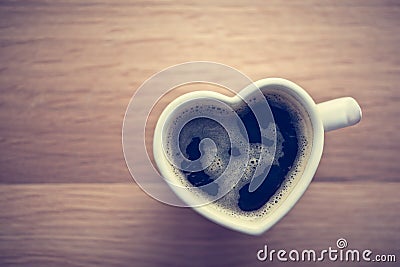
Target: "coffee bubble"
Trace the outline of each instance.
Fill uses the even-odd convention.
[[[172,167],[181,174],[185,174],[185,180],[180,180],[187,188],[196,186],[191,190],[206,193],[215,197],[221,197],[232,188],[232,180],[233,170],[244,169],[247,161],[246,147],[249,143],[246,135],[235,136],[236,132],[245,132],[245,128],[242,122],[233,109],[228,105],[222,101],[202,98],[188,101],[181,104],[175,112],[178,115],[167,122],[164,131],[165,154]],[[232,156],[227,152],[233,147],[239,156]]]
[[[263,98],[257,97],[252,97],[244,101],[231,105],[207,99],[203,101],[197,99],[180,106],[179,116],[172,119],[165,136],[167,157],[171,159],[171,169],[185,186],[193,193],[203,198],[218,196],[217,200],[209,204],[212,208],[227,215],[247,220],[259,220],[264,218],[280,205],[300,179],[307,163],[307,158],[311,151],[311,145],[308,141],[312,136],[312,129],[311,122],[305,109],[292,97],[277,90],[269,89],[263,91]],[[267,100],[275,120],[261,125],[255,119],[254,111],[261,112],[257,107]],[[264,182],[253,192],[249,192],[248,188],[251,180],[259,175]],[[202,140],[208,140],[209,144],[202,147]],[[194,169],[186,164],[197,164]],[[253,109],[249,108],[251,102]]]

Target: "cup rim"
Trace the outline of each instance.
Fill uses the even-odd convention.
[[[313,178],[319,164],[322,155],[324,140],[324,131],[322,121],[319,116],[315,102],[307,92],[298,85],[288,80],[281,78],[264,78],[253,83],[260,89],[269,86],[279,87],[279,89],[290,95],[300,102],[308,113],[310,118],[313,134],[311,152],[301,177],[286,198],[275,211],[268,215],[267,219],[249,223],[240,219],[236,219],[230,216],[209,208],[209,204],[191,207],[196,211],[215,223],[237,231],[253,235],[258,235],[266,231],[274,225],[288,213],[298,201],[307,189]],[[154,132],[153,147],[153,153],[158,156],[154,158],[158,169],[161,174],[170,178],[171,173],[165,164],[167,164],[163,151],[159,151],[162,145],[161,134],[164,123],[170,116],[174,109],[184,102],[196,98],[213,97],[232,104],[237,96],[230,97],[211,91],[196,91],[182,95],[170,103],[164,110],[159,118]],[[193,198],[192,194],[186,190],[176,190],[174,187],[170,186],[174,193],[186,203],[190,203]],[[240,96],[244,98],[251,93],[247,88],[241,90],[245,92]]]

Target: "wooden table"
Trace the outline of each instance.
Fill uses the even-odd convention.
[[[266,244],[273,249],[324,249],[334,245],[338,238],[346,238],[350,248],[371,249],[377,254],[395,254],[400,261],[399,171],[400,129],[400,90],[400,6],[398,1],[343,1],[337,2],[299,1],[287,3],[282,1],[179,1],[101,1],[83,3],[76,0],[66,2],[26,1],[1,1],[0,9],[0,266],[255,266],[271,266],[280,263],[258,262],[255,254]],[[208,221],[189,209],[174,208],[160,203],[149,197],[132,181],[123,158],[121,142],[121,126],[126,107],[135,90],[150,76],[168,66],[191,60],[206,60],[219,62],[235,67],[255,80],[267,77],[284,77],[301,85],[319,102],[342,96],[352,96],[360,102],[364,117],[358,126],[327,134],[323,158],[312,185],[294,209],[280,222],[265,234],[255,237],[230,231]],[[395,263],[369,263],[368,266],[396,266]],[[323,265],[342,266],[346,263],[324,261]],[[310,265],[303,263],[290,263],[294,266]],[[365,266],[365,263],[353,263],[352,266]]]

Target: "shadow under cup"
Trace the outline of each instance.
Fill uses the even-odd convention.
[[[207,209],[215,213],[223,214],[233,219],[254,222],[266,220],[285,200],[296,186],[302,177],[312,150],[313,130],[309,114],[304,106],[296,97],[284,90],[278,85],[260,87],[264,97],[255,101],[268,101],[275,123],[271,130],[275,130],[274,139],[265,141],[261,135],[260,126],[253,111],[242,99],[226,97],[227,103],[239,117],[244,126],[233,132],[207,116],[201,116],[210,112],[219,112],[224,116],[228,116],[229,111],[211,101],[209,97],[195,97],[176,108],[163,129],[164,133],[165,154],[173,164],[168,164],[169,180],[174,177],[172,182],[183,187],[195,197],[206,200],[215,197],[224,186],[224,182],[217,179],[225,172],[224,180],[229,179],[230,183],[234,182],[227,193],[207,205]],[[262,174],[264,180],[255,191],[249,192],[249,184],[255,173],[257,165],[268,156],[273,158],[267,172]],[[243,147],[232,145],[232,137],[243,140],[243,129],[247,133],[248,143]],[[173,159],[180,152],[188,161],[180,162]],[[241,164],[229,165],[230,160],[240,159]],[[181,127],[176,127],[181,119],[185,117],[185,124]],[[214,145],[208,145],[203,140],[212,140]],[[176,143],[167,140],[178,136]],[[252,99],[253,95],[249,94],[246,98]],[[193,162],[199,166],[189,166]]]

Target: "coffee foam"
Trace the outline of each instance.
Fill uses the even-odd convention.
[[[166,152],[169,159],[173,158],[178,147],[184,155],[183,148],[187,147],[193,136],[199,137],[201,139],[208,137],[214,142],[218,150],[215,156],[210,153],[204,153],[200,159],[204,172],[211,177],[220,177],[223,173],[225,177],[232,177],[237,169],[244,169],[243,155],[246,155],[248,143],[242,135],[234,135],[229,137],[229,129],[238,129],[235,119],[230,119],[235,111],[229,108],[216,101],[211,103],[208,99],[204,99],[206,104],[200,104],[201,100],[186,103],[180,108],[179,115],[171,121],[171,125],[167,131],[165,140],[166,146]],[[172,170],[180,180],[181,184],[187,187],[196,194],[204,198],[208,198],[207,194],[190,184],[181,170],[171,165]],[[218,179],[217,183],[221,191],[227,191],[232,188],[230,180],[225,179]],[[233,150],[243,156],[237,157],[234,156],[230,157],[228,152],[231,147],[232,143],[235,144]],[[188,121],[185,125],[185,130],[179,132],[181,123]],[[212,120],[213,117],[224,122],[224,127],[216,121]],[[194,117],[200,117],[200,120],[192,119]],[[212,162],[209,164],[203,164],[206,162]],[[179,140],[175,137],[179,135]]]
[[[198,136],[207,132],[218,147],[218,151],[214,158],[205,160],[211,162],[203,171],[213,177],[218,177],[225,171],[226,177],[241,177],[238,182],[227,194],[216,201],[207,205],[212,208],[231,216],[247,220],[259,220],[266,217],[284,201],[301,178],[313,145],[306,140],[312,140],[312,126],[307,111],[291,96],[278,90],[269,89],[263,92],[268,101],[277,106],[283,107],[290,112],[295,120],[293,120],[296,130],[299,147],[294,165],[286,176],[285,181],[278,190],[263,207],[254,211],[243,211],[238,207],[239,189],[249,182],[252,178],[261,157],[272,157],[272,148],[260,143],[249,144],[244,141],[243,135],[235,134],[233,142],[240,145],[234,148],[229,156],[230,141],[226,132],[222,134],[224,128],[217,123],[210,125],[209,121],[205,124],[193,122],[188,131],[184,132],[181,140],[190,139],[190,136]],[[216,103],[194,101],[183,107],[178,116],[172,120],[165,139],[167,156],[172,158],[174,149],[180,147],[176,140],[176,128],[181,120],[189,120],[195,116],[214,117],[228,117],[233,112],[241,113],[245,107],[241,104],[233,105],[234,110],[228,110]],[[273,160],[273,165],[279,165],[278,159],[284,156],[282,149],[283,138],[273,125],[268,125],[265,130],[267,138],[276,137],[276,156]],[[208,199],[209,195],[190,184],[185,175],[171,164],[171,170],[180,180],[181,184],[198,197]],[[233,150],[238,153],[250,156],[247,164],[243,166],[243,162],[236,162]],[[231,182],[220,178],[217,182],[221,190],[230,186]],[[251,96],[249,102],[266,101]],[[233,128],[235,121],[228,120],[227,125]],[[228,163],[232,159],[232,168],[227,169]],[[206,153],[204,157],[206,158],[210,155]],[[187,141],[183,146],[187,146]]]

